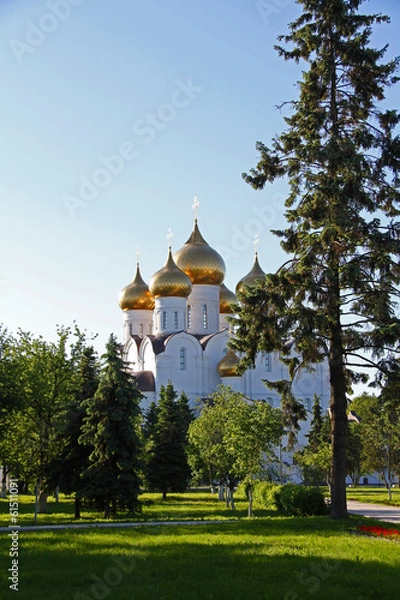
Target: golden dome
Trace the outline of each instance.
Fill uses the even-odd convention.
[[[266,275],[259,265],[257,252],[256,251],[254,262],[252,268],[248,274],[241,279],[238,283],[236,287],[236,294],[239,292],[244,292],[246,286],[249,287],[255,286],[258,282],[260,280],[264,281]]]
[[[155,304],[154,299],[150,293],[147,285],[142,278],[140,272],[139,265],[138,263],[135,277],[132,282],[121,291],[119,295],[119,304],[122,310],[153,310]]]
[[[193,284],[201,284],[220,285],[224,280],[226,269],[224,261],[217,251],[210,247],[203,238],[198,228],[197,219],[195,219],[193,230],[189,238],[183,247],[175,253],[174,259],[178,267],[189,276]]]
[[[160,297],[188,297],[192,288],[192,284],[189,277],[176,265],[172,257],[171,248],[169,248],[168,257],[167,261],[163,268],[156,272],[152,277],[149,284],[149,288],[151,293],[155,298]]]
[[[220,287],[220,313],[225,314],[233,314],[232,304],[237,304],[238,300],[235,294],[230,290],[226,287],[223,282]]]
[[[217,370],[218,374],[222,377],[240,377],[236,370],[239,363],[239,359],[232,349],[228,349],[227,353],[219,362],[217,366]]]

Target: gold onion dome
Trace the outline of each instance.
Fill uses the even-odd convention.
[[[254,262],[252,268],[249,273],[242,278],[238,283],[236,287],[236,293],[245,291],[245,287],[251,287],[256,285],[259,280],[264,281],[266,275],[259,265],[257,252],[256,251]]]
[[[232,305],[237,304],[238,301],[237,296],[222,283],[220,287],[220,313],[225,314],[233,314]]]
[[[122,310],[153,310],[155,304],[154,299],[150,293],[147,285],[142,278],[140,272],[139,264],[137,264],[136,274],[132,282],[121,291],[119,295],[119,305]]]
[[[220,285],[224,280],[226,269],[224,261],[217,251],[210,247],[200,233],[197,223],[197,219],[195,219],[193,231],[184,246],[175,253],[174,259],[178,267],[189,276],[193,284],[199,284]]]
[[[150,293],[156,298],[161,297],[180,297],[187,298],[192,290],[192,284],[190,278],[176,265],[172,256],[171,248],[169,248],[167,261],[163,268],[156,272],[152,277],[149,284]]]
[[[237,373],[237,367],[239,363],[239,359],[232,349],[228,349],[227,353],[219,362],[217,366],[217,370],[218,374],[222,377],[237,377],[241,376]]]

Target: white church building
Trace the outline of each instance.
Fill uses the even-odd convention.
[[[279,380],[287,377],[287,367],[281,362],[277,353],[258,353],[255,368],[249,369],[241,376],[234,371],[240,357],[226,347],[233,331],[226,317],[233,315],[232,305],[237,303],[237,296],[224,285],[226,269],[223,257],[204,240],[195,217],[192,232],[184,245],[173,255],[170,247],[165,265],[152,276],[148,285],[143,281],[138,263],[134,280],[122,290],[119,297],[119,304],[124,316],[124,338],[123,355],[136,377],[138,387],[144,396],[142,406],[145,410],[153,400],[158,401],[160,386],[165,386],[171,381],[177,393],[184,391],[194,407],[196,400],[209,397],[216,389],[219,384],[227,385],[251,399],[264,399],[277,408],[281,403],[277,393],[267,388],[262,379]],[[296,398],[303,402],[310,416],[315,393],[320,397],[323,410],[327,410],[329,401],[329,385],[327,363],[315,364],[315,371],[302,371],[293,383],[293,392]],[[236,292],[264,277],[256,251],[252,268],[237,284]],[[309,428],[304,423],[303,434]]]

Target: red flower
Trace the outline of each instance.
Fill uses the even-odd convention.
[[[394,528],[388,529],[375,525],[369,526],[363,525],[356,528],[370,534],[378,536],[387,537],[396,536],[400,536],[400,531]]]

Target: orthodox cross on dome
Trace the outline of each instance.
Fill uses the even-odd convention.
[[[197,196],[194,196],[193,205],[192,203],[192,208],[194,212],[194,219],[197,220],[197,210],[200,205],[199,200],[198,202]]]
[[[255,234],[253,243],[255,252],[256,256],[257,255],[258,245],[260,240],[259,239],[258,234]]]
[[[136,253],[136,263],[139,264],[139,260],[140,254],[139,246],[137,246]]]
[[[168,246],[169,247],[171,247],[171,240],[173,236],[173,233],[170,227],[168,230],[167,236]]]

